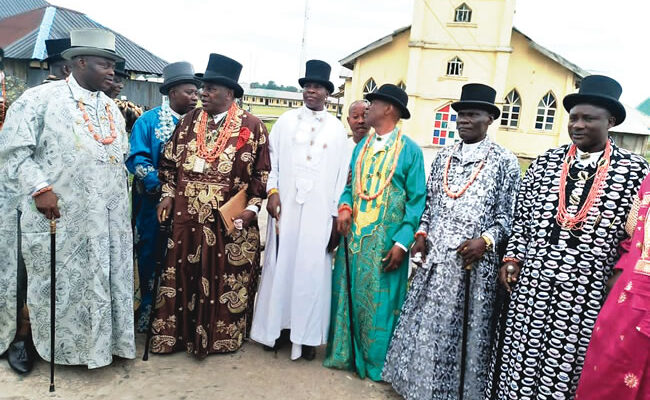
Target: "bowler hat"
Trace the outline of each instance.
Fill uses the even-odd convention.
[[[410,113],[407,107],[408,100],[408,96],[404,90],[393,84],[383,84],[380,88],[373,92],[366,94],[365,98],[369,101],[372,101],[376,99],[385,101],[392,104],[397,107],[400,111],[402,119],[410,119]]]
[[[570,94],[564,97],[563,102],[565,109],[569,112],[575,105],[584,104],[590,104],[607,109],[615,118],[615,126],[620,124],[626,119],[626,111],[619,99],[623,89],[617,81],[609,77],[601,75],[591,75],[584,78],[581,83],[578,93]]]
[[[460,100],[451,104],[451,107],[456,111],[471,109],[477,109],[486,111],[496,119],[500,116],[500,110],[494,103],[496,95],[496,91],[491,87],[483,84],[475,83],[464,84],[462,88]]]
[[[334,86],[330,79],[331,68],[330,65],[323,61],[319,60],[310,60],[306,62],[305,77],[298,79],[300,86],[304,88],[305,84],[309,82],[314,82],[323,85],[327,89],[330,94],[334,92]]]
[[[198,73],[193,76],[204,82],[219,84],[234,90],[234,96],[239,99],[243,94],[243,88],[237,83],[243,66],[237,61],[223,55],[211,53],[209,57],[208,65],[204,74]]]
[[[195,77],[195,73],[192,66],[189,62],[181,61],[166,65],[163,69],[163,83],[160,88],[160,93],[167,95],[172,87],[184,83],[190,83],[195,84],[198,88],[201,84],[200,81]]]
[[[67,49],[71,47],[71,42],[70,38],[63,38],[61,39],[51,39],[45,40],[45,44],[48,56],[45,60],[48,64],[63,60],[63,58],[61,55],[62,52]]]
[[[64,59],[69,60],[76,56],[84,55],[91,56],[97,56],[102,57],[116,61],[124,61],[124,58],[115,52],[115,35],[110,31],[98,29],[85,29],[70,32],[71,47],[63,51],[61,55]]]

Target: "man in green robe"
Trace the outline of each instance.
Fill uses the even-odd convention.
[[[350,165],[351,179],[346,186],[339,203],[338,231],[348,239],[347,253],[344,244],[339,245],[333,273],[331,319],[325,366],[356,371],[360,377],[380,381],[385,358],[406,292],[408,273],[407,250],[411,244],[425,205],[426,187],[422,152],[418,145],[402,133],[397,125],[400,119],[408,119],[410,114],[407,108],[408,95],[395,85],[387,84],[365,97],[371,102],[365,121],[375,130],[355,147]],[[352,320],[352,336],[350,330],[346,262],[346,252],[349,256]],[[352,355],[352,343],[354,343],[354,362]]]

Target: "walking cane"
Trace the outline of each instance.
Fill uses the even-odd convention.
[[[279,222],[280,210],[280,206],[276,206],[276,210],[275,227],[275,234],[276,254],[276,263],[278,258],[279,250],[279,226],[280,220]]]
[[[50,337],[51,341],[50,346],[51,346],[50,353],[50,383],[49,392],[54,392],[55,390],[54,376],[55,354],[55,323],[56,279],[55,272],[56,274],[56,221],[53,217],[50,221],[50,253],[51,274],[50,297]]]
[[[351,278],[349,258],[348,245],[348,241],[347,236],[344,236],[344,246],[346,266],[346,273],[348,305],[349,323],[350,334],[351,344],[351,356],[352,360],[353,370],[356,370],[356,366],[355,343],[354,339],[353,318],[353,310],[351,292]]]
[[[464,296],[463,319],[462,332],[461,355],[460,371],[459,394],[459,399],[463,400],[464,394],[465,368],[466,364],[468,333],[468,328],[470,293],[470,284],[472,265],[472,263],[464,267]]]
[[[163,267],[166,254],[169,227],[169,223],[166,218],[166,210],[162,210],[162,218],[163,222],[159,224],[159,229],[157,239],[157,250],[154,277],[154,285],[152,295],[151,307],[150,311],[144,352],[142,360],[147,361],[148,359],[150,343],[153,335],[152,328],[153,322],[155,315],[155,310],[160,284],[160,277]]]

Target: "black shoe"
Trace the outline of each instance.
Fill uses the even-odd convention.
[[[31,349],[30,343],[24,340],[19,341],[14,341],[10,346],[8,352],[8,361],[10,366],[19,374],[25,374],[29,372],[33,369],[34,361],[34,355]]]
[[[306,359],[304,360],[310,361],[314,360],[314,359],[316,355],[316,347],[312,346],[303,345],[302,347],[301,358]]]
[[[280,348],[290,343],[290,330],[288,329],[282,329],[279,338],[275,340],[275,342],[273,347],[265,345],[263,346],[263,350],[266,351],[273,351],[277,352]]]

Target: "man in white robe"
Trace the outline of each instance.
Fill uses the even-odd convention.
[[[10,108],[0,136],[0,187],[9,191],[1,197],[8,199],[6,207],[21,210],[22,253],[28,278],[27,299],[33,343],[39,355],[46,360],[50,359],[50,219],[56,219],[56,342],[55,363],[96,368],[111,364],[113,354],[125,358],[134,358],[132,237],[129,212],[129,200],[124,159],[129,147],[124,120],[116,104],[102,92],[111,82],[116,61],[123,60],[115,51],[115,35],[103,30],[71,31],[72,47],[61,55],[71,61],[74,70],[68,79],[29,89]],[[8,347],[16,330],[15,281],[0,281],[0,353]],[[0,276],[16,277],[16,240],[6,236],[16,235],[16,221],[12,230],[1,230],[0,241],[14,246],[1,254],[7,257],[0,268]]]
[[[336,221],[338,201],[346,183],[349,158],[347,136],[342,123],[326,111],[325,102],[335,86],[329,81],[330,66],[323,61],[309,60],[306,66],[306,76],[298,80],[304,90],[303,97],[305,106],[282,115],[272,128],[269,140],[272,168],[267,185],[269,218],[264,266],[252,325],[251,339],[277,350],[276,341],[283,330],[290,330],[290,340],[292,344],[291,359],[304,358],[311,361],[315,356],[315,347],[326,343],[329,325],[331,292],[331,252],[337,244]]]

